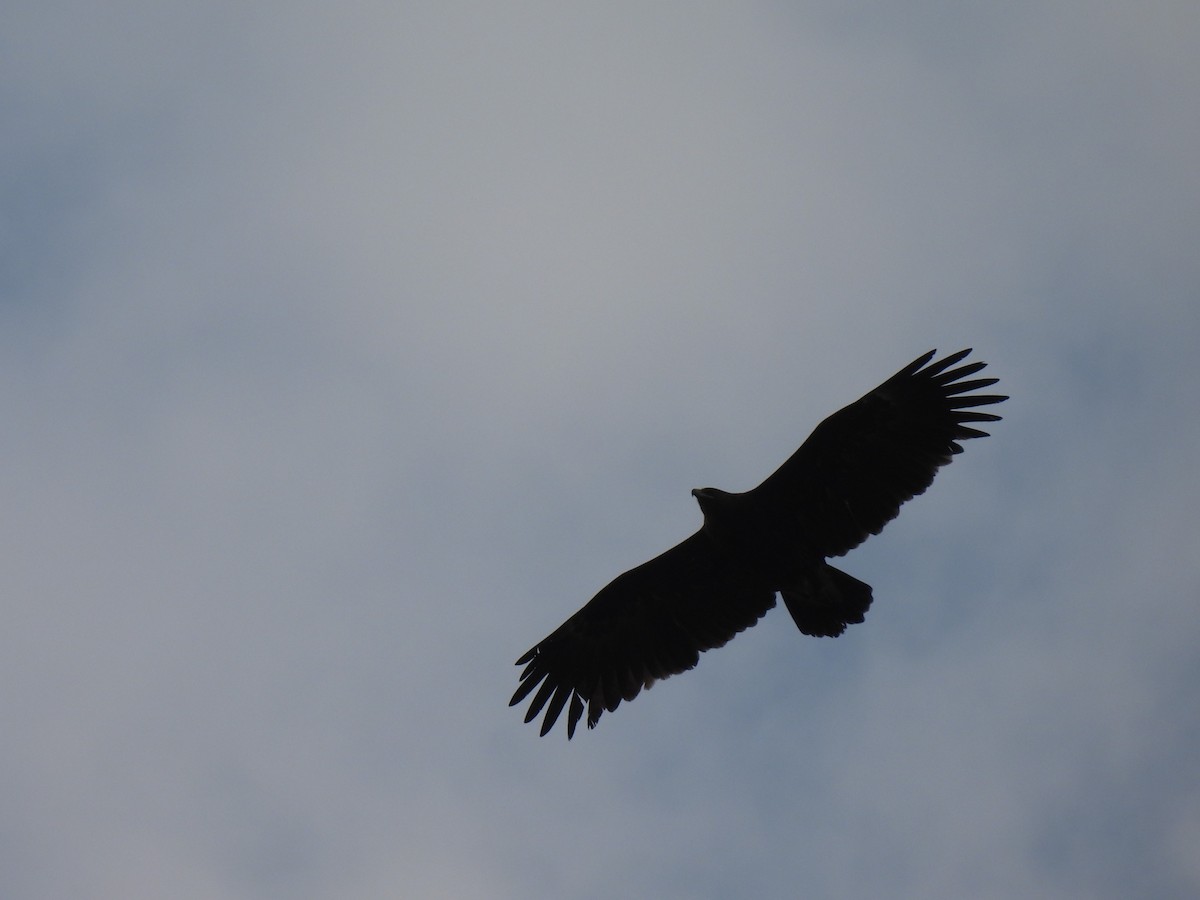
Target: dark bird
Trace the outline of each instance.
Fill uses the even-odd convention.
[[[988,435],[967,423],[995,422],[1001,417],[974,409],[1005,401],[1006,396],[973,392],[997,383],[995,377],[963,380],[985,368],[983,361],[952,368],[971,352],[968,348],[931,363],[936,351],[927,352],[860,399],[825,419],[783,465],[757,487],[741,494],[703,487],[692,491],[704,514],[701,530],[665,553],[617,577],[561,626],[516,661],[525,667],[509,706],[519,703],[536,690],[524,721],[530,722],[545,708],[540,734],[548,733],[568,703],[567,734],[570,739],[586,707],[588,727],[659,680],[695,667],[700,652],[721,646],[772,609],[778,592],[802,634],[836,637],[850,624],[861,623],[872,600],[872,587],[828,564],[825,558],[843,556],[898,515],[902,503],[927,490],[938,469],[963,450],[959,442]]]

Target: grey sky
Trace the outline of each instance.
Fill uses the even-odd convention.
[[[620,4],[577,10],[553,4],[9,3],[0,18],[0,400],[4,435],[0,658],[0,895],[13,898],[733,897],[1060,898],[1191,897],[1200,892],[1200,587],[1199,370],[1200,14],[1194,3]],[[926,350],[974,346],[1011,396],[1000,422],[843,567],[876,587],[869,619],[834,642],[803,638],[779,610],[682,677],[664,682],[574,740],[538,737],[506,703],[516,682],[515,658],[618,573],[690,534],[700,520],[691,487],[750,488],[780,463],[821,419]]]

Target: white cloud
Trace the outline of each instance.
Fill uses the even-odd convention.
[[[887,5],[607,8],[344,4],[337,7],[32,6],[11,11],[0,98],[12,115],[2,153],[0,414],[8,427],[0,648],[5,896],[730,896],[1185,896],[1197,889],[1195,808],[1196,458],[1197,224],[1196,20],[1173,3],[1095,8],[1065,2],[976,13],[926,2],[897,17]],[[1002,421],[845,567],[876,585],[869,621],[835,642],[802,639],[781,612],[574,740],[540,739],[505,704],[516,678],[511,661],[613,575],[685,536],[699,519],[686,491],[701,483],[747,488],[778,464],[817,421],[926,349],[975,345],[1012,396]]]

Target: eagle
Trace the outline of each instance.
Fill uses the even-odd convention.
[[[567,735],[570,740],[586,708],[588,728],[656,681],[695,667],[701,652],[720,647],[772,609],[779,594],[797,627],[804,635],[837,637],[851,624],[861,623],[872,601],[872,587],[825,561],[846,554],[898,515],[901,504],[929,488],[938,469],[962,451],[961,441],[987,436],[976,424],[998,421],[1000,416],[976,409],[1005,401],[1008,396],[976,392],[997,383],[995,378],[969,378],[986,366],[977,360],[954,368],[972,352],[969,348],[934,360],[936,350],[922,355],[855,402],[823,420],[796,452],[756,488],[737,494],[710,487],[691,490],[703,513],[703,524],[695,534],[655,558],[618,576],[564,623],[515,662],[524,667],[510,707],[534,695],[524,719],[528,723],[545,710],[540,733],[546,736],[567,706]]]

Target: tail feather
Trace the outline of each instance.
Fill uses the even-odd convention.
[[[805,574],[800,583],[780,592],[787,608],[800,631],[806,635],[835,637],[841,635],[849,624],[861,623],[872,601],[872,589],[869,585],[823,562]]]

